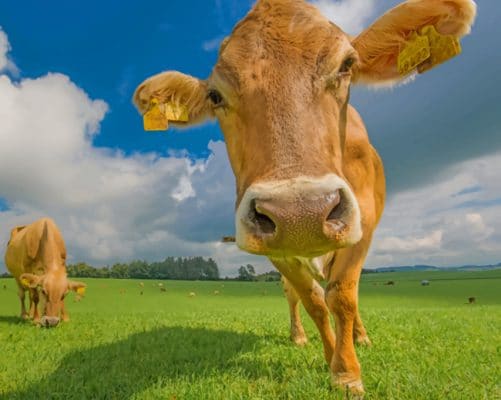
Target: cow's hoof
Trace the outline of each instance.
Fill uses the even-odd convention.
[[[369,347],[373,346],[372,345],[371,341],[367,335],[360,335],[355,338],[355,344],[359,346]]]
[[[21,314],[21,319],[25,320],[29,320],[30,318],[29,314],[25,313],[23,314]]]
[[[349,395],[348,399],[357,400],[363,400],[365,392],[362,382],[359,378],[353,378],[349,376],[349,374],[340,373],[332,375],[332,385],[335,389],[341,390]]]
[[[299,346],[303,346],[307,344],[308,340],[306,336],[304,335],[300,335],[292,337],[291,336],[291,340],[295,345]]]

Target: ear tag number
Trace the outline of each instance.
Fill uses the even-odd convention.
[[[425,36],[421,36],[414,32],[409,40],[399,54],[397,65],[398,71],[401,75],[407,75],[425,61],[430,58],[431,54],[430,50],[429,39]]]
[[[79,295],[84,295],[85,293],[85,288],[83,287],[79,287],[78,289],[77,287],[76,293]]]
[[[26,288],[30,286],[30,282],[25,278],[24,278],[22,280],[21,278],[21,283],[25,288],[26,286]]]
[[[168,120],[162,108],[164,108],[163,105],[160,105],[157,99],[152,99],[149,110],[143,115],[144,129],[147,131],[164,131],[168,129]]]
[[[459,39],[457,37],[450,35],[442,35],[437,32],[434,26],[426,26],[421,30],[421,34],[427,36],[430,44],[431,56],[425,62],[418,66],[418,72],[423,73],[437,66],[460,54],[462,50]]]
[[[165,106],[165,114],[166,118],[170,121],[177,122],[187,122],[189,121],[189,117],[187,107],[183,105],[179,104],[169,103],[167,103],[163,106]]]
[[[451,35],[442,35],[437,32],[434,26],[430,25],[423,27],[419,33],[414,32],[408,41],[401,50],[398,59],[397,64],[398,72],[402,75],[406,75],[416,69],[419,73],[423,73],[431,69],[436,66],[445,62],[461,53],[461,46],[458,38]]]

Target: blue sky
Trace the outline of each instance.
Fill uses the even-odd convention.
[[[132,1],[40,2],[0,2],[0,25],[12,49],[6,54],[11,66],[2,71],[5,87],[4,102],[14,102],[0,121],[0,143],[15,143],[10,152],[29,147],[45,134],[59,149],[50,148],[41,158],[40,166],[29,173],[16,162],[24,157],[7,157],[7,145],[0,149],[0,207],[0,244],[13,223],[24,223],[40,215],[52,215],[67,233],[71,257],[100,265],[135,258],[156,259],[173,252],[177,255],[203,254],[215,256],[229,271],[248,260],[267,268],[266,260],[250,258],[234,249],[216,244],[217,238],[233,230],[233,179],[227,163],[220,129],[214,122],[187,131],[147,134],[130,100],[136,85],[152,74],[168,69],[179,70],[205,79],[217,59],[217,44],[250,9],[251,0],[172,1]],[[390,200],[368,265],[379,265],[429,262],[441,265],[501,261],[501,248],[497,245],[501,223],[499,215],[501,192],[493,177],[501,174],[500,77],[501,57],[496,51],[501,28],[496,18],[501,12],[501,3],[479,0],[478,18],[471,34],[463,40],[463,55],[405,85],[385,91],[354,87],[352,101],[364,119],[373,143],[384,159]],[[316,4],[347,31],[363,28],[398,1],[320,0]],[[460,252],[468,241],[457,233],[466,229],[479,230],[470,245],[476,251]],[[39,107],[23,108],[34,95],[47,109],[42,113]],[[43,116],[64,114],[64,132],[55,120],[46,121]],[[430,212],[422,208],[426,201],[419,201],[420,195],[434,200]],[[58,191],[55,176],[62,171],[63,194]],[[16,109],[32,121],[17,122]],[[83,201],[90,190],[96,194]],[[339,6],[332,15],[331,4]],[[357,11],[364,3],[364,14]],[[124,234],[137,228],[136,234]],[[415,211],[407,212],[404,204]],[[463,219],[464,225],[453,222]]]

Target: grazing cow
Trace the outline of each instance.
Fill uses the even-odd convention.
[[[218,290],[215,290],[214,292],[214,296],[215,294],[216,296],[221,294],[220,293]]]
[[[14,277],[19,287],[19,297],[21,301],[21,318],[29,318],[25,306],[25,291],[29,289],[30,305],[30,317],[44,326],[56,326],[60,320],[68,321],[69,317],[65,309],[64,298],[71,289],[79,294],[83,294],[86,284],[68,280],[65,263],[66,257],[65,245],[61,234],[55,223],[51,219],[43,218],[27,226],[20,226],[12,229],[5,256],[5,264]],[[42,292],[44,307],[41,319],[38,310],[38,305],[40,297],[38,289]]]
[[[167,291],[165,287],[160,287],[160,291],[162,292],[166,292]]]
[[[468,303],[470,304],[474,304],[476,302],[476,298],[474,297],[469,297],[468,299]]]
[[[394,286],[395,284],[395,282],[393,281],[387,281],[384,285],[390,286]]]
[[[133,100],[150,128],[159,121],[160,129],[167,126],[166,119],[178,126],[198,123],[212,117],[218,120],[224,135],[230,162],[236,179],[236,240],[239,247],[248,252],[267,256],[290,284],[288,293],[301,300],[320,332],[326,361],[330,365],[333,384],[359,394],[363,393],[360,368],[353,341],[368,337],[358,313],[358,284],[361,271],[376,226],[382,214],[385,198],[385,183],[382,162],[370,142],[361,118],[349,102],[350,84],[357,83],[392,85],[418,71],[423,72],[439,62],[444,54],[434,49],[414,56],[429,57],[402,69],[398,67],[399,54],[418,32],[422,36],[426,26],[433,26],[439,34],[460,37],[468,33],[476,12],[473,0],[408,0],[383,15],[373,25],[356,37],[350,37],[328,20],[313,6],[302,0],[260,0],[222,43],[217,62],[210,77],[205,81],[172,70],[149,78],[136,89]],[[336,336],[331,326],[329,312],[334,315]],[[328,281],[325,291],[317,281],[323,278]],[[164,107],[164,116],[153,120],[161,114],[158,104]]]
[[[422,280],[421,283],[422,286],[429,286],[430,284],[431,283],[427,280]]]
[[[191,298],[192,298],[196,297],[196,293],[194,292],[190,292],[188,296]]]

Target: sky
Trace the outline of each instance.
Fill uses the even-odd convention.
[[[177,70],[206,79],[216,60],[219,43],[252,6],[251,0],[163,1],[129,1],[43,2],[28,0],[21,7],[15,2],[0,2],[0,248],[5,248],[11,227],[27,224],[42,216],[51,216],[60,227],[68,248],[68,263],[83,261],[100,266],[137,259],[160,260],[169,255],[215,257],[223,275],[234,275],[241,264],[253,263],[259,272],[272,269],[266,258],[246,255],[233,245],[218,243],[222,236],[234,233],[234,183],[220,129],[214,121],[192,129],[153,133],[143,132],[141,119],[130,101],[135,88],[144,78],[164,70]],[[471,35],[463,39],[463,54],[407,84],[385,90],[353,87],[352,102],[365,120],[371,140],[383,159],[389,188],[386,208],[365,267],[423,264],[442,266],[500,263],[501,259],[501,56],[497,51],[501,28],[496,18],[501,12],[500,2],[478,0],[478,16]],[[317,0],[312,2],[329,18],[351,35],[356,35],[398,0]]]

